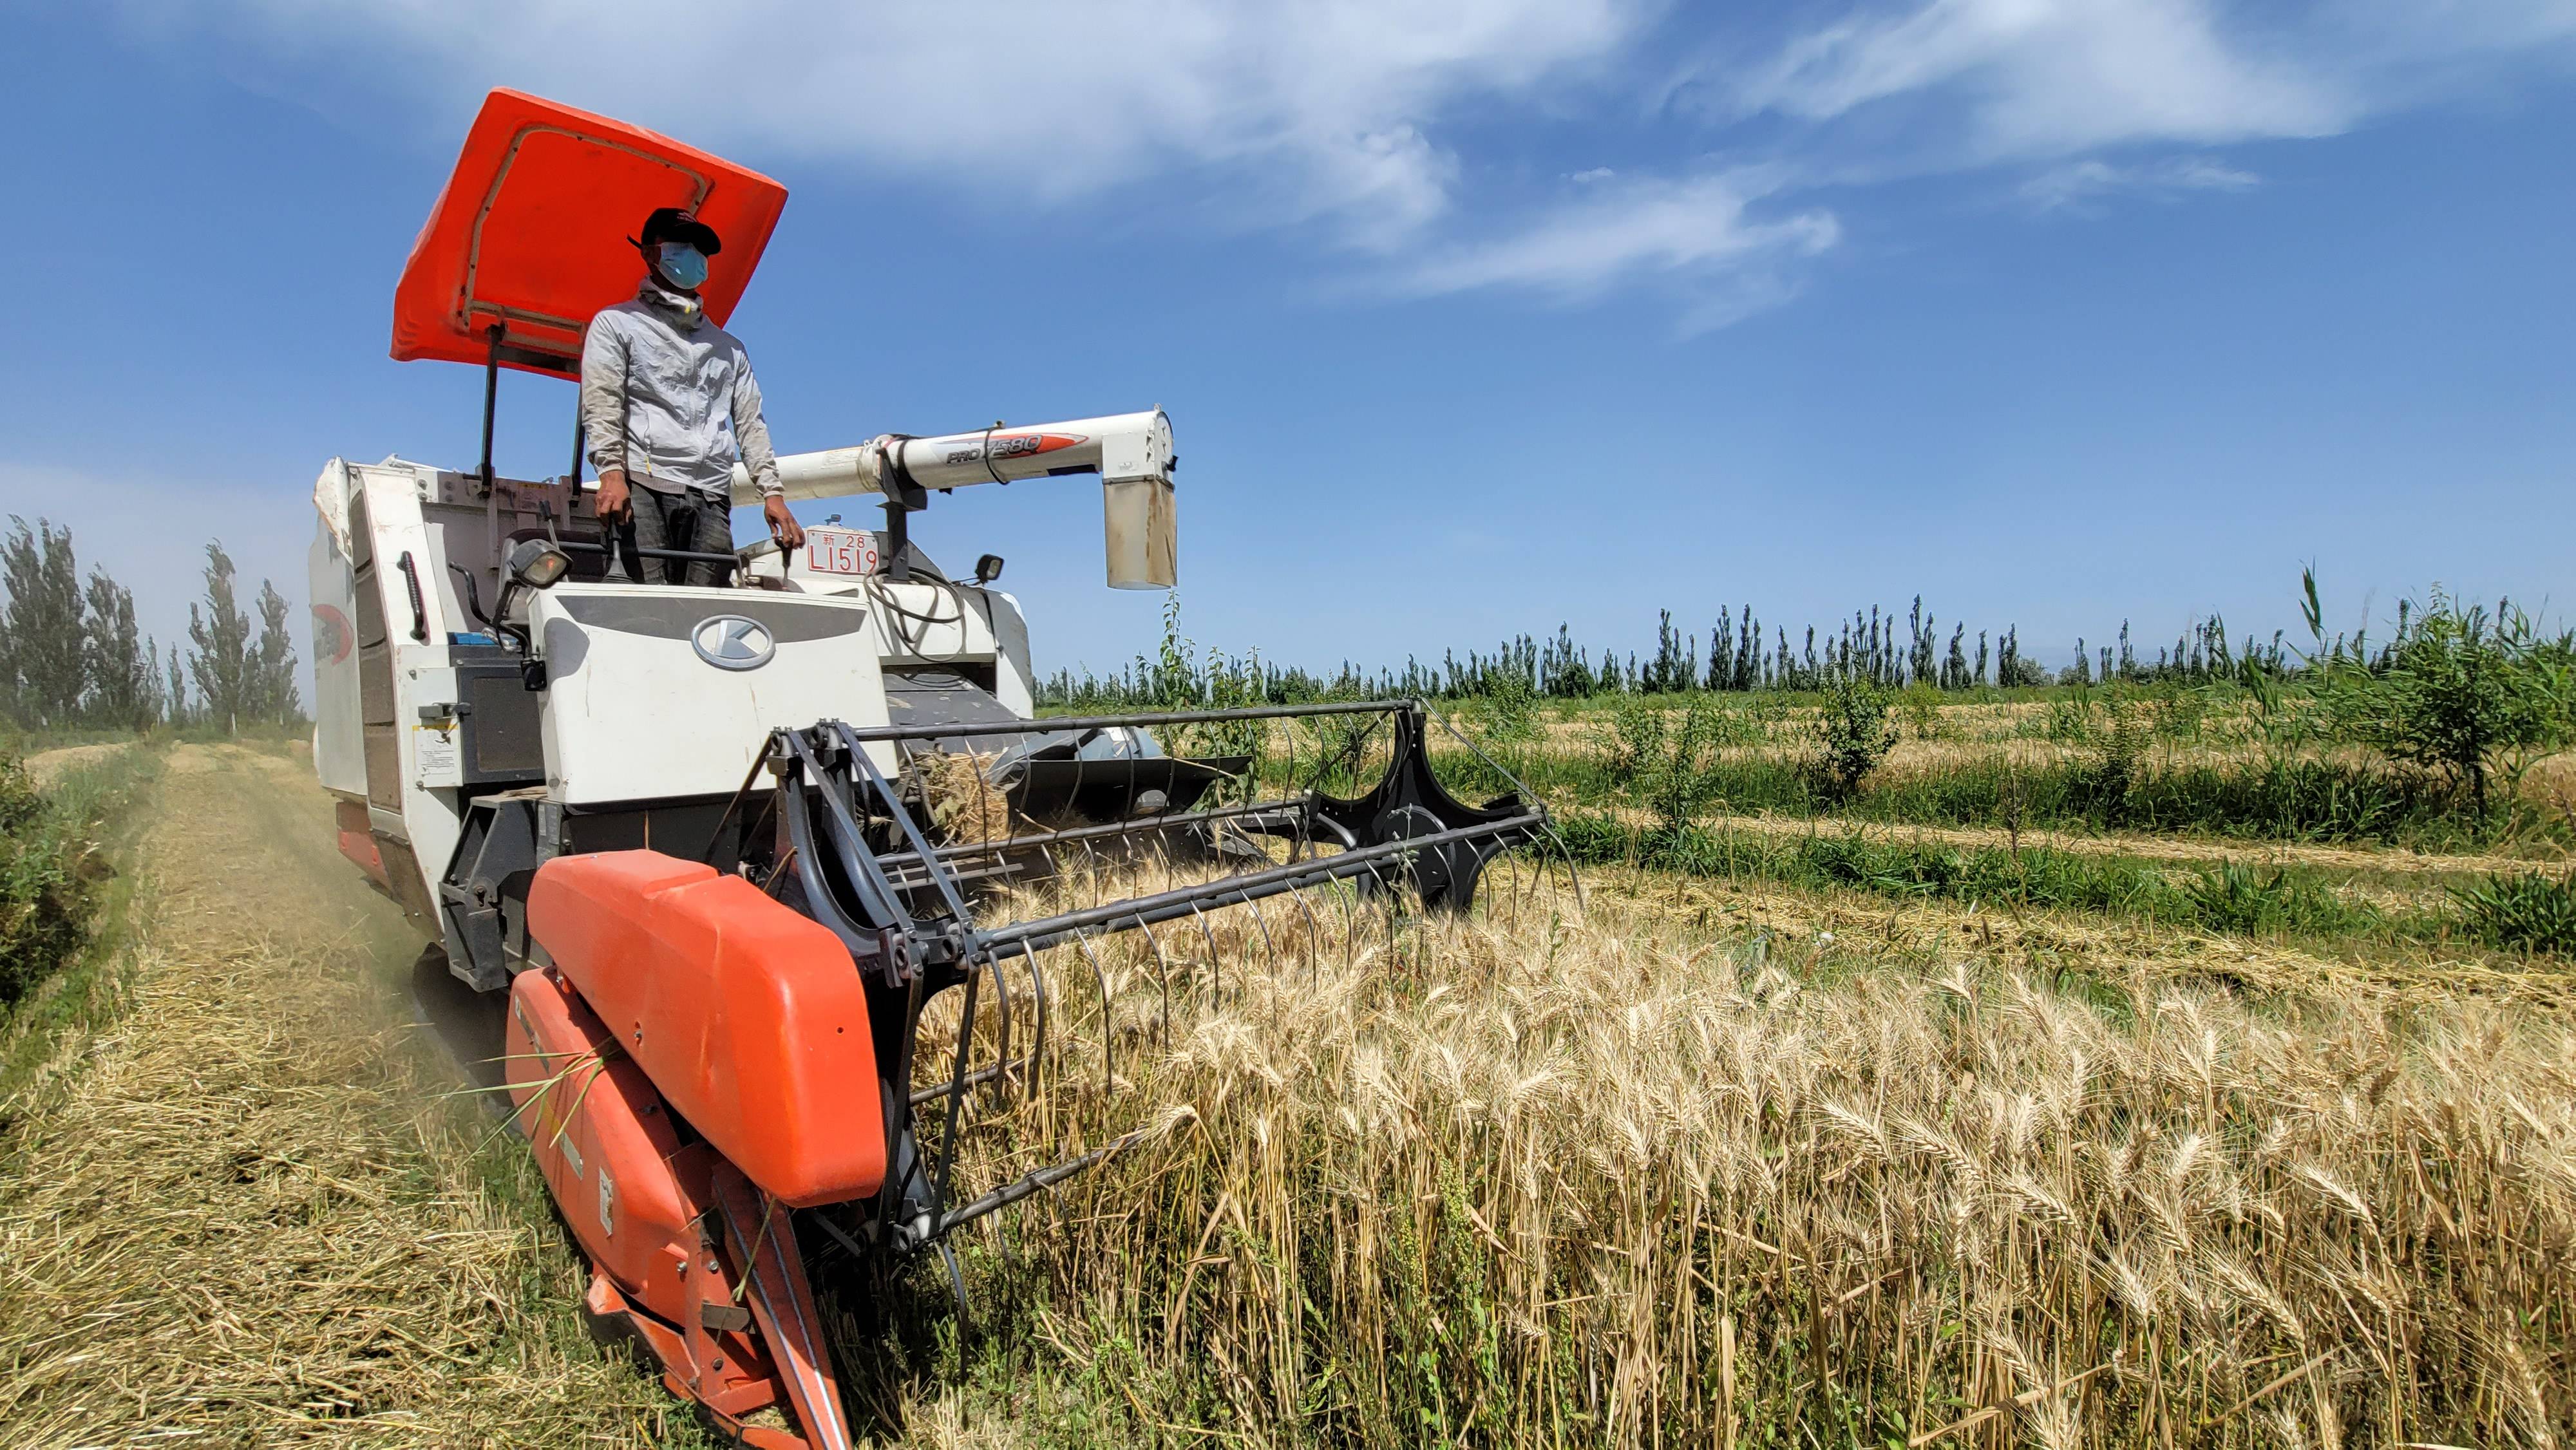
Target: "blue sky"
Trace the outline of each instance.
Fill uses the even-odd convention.
[[[1938,618],[2020,633],[2050,665],[2129,619],[2150,643],[2215,610],[2244,635],[2294,625],[2297,570],[2313,559],[2342,624],[2439,585],[2565,608],[2576,505],[2576,2],[1959,0],[1697,7],[1572,0],[1238,6],[507,0],[122,0],[85,7],[0,6],[0,84],[14,136],[17,283],[0,380],[22,423],[0,455],[0,512],[50,516],[135,590],[149,629],[177,632],[208,535],[300,600],[312,477],[331,455],[472,464],[481,379],[474,369],[385,358],[391,285],[486,88],[512,84],[654,127],[761,168],[790,186],[788,211],[733,325],[754,353],[782,449],[1164,406],[1182,463],[1182,604],[1194,637],[1290,662],[1386,664],[1570,622],[1585,641],[1647,648],[1659,606],[1703,633],[1723,603],[1793,627],[1923,595]],[[1113,666],[1151,644],[1160,598],[1102,588],[1097,486],[1067,480],[938,498],[919,533],[947,561],[1004,553],[1042,666]],[[569,386],[512,376],[502,396],[504,471],[555,474],[569,447]]]

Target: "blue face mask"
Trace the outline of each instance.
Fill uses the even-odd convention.
[[[654,248],[654,266],[663,278],[686,290],[694,290],[703,284],[708,274],[708,263],[705,255],[693,246],[682,242],[662,242]]]

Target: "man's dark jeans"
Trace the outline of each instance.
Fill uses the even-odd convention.
[[[629,489],[633,521],[618,528],[619,550],[627,578],[639,582],[715,586],[723,582],[723,570],[714,563],[642,558],[636,551],[644,548],[729,554],[733,549],[729,502],[692,490],[664,493],[638,486]]]

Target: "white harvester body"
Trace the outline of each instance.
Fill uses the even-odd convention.
[[[896,438],[779,460],[791,498],[877,493],[889,501],[888,531],[816,527],[806,550],[784,555],[764,542],[737,555],[731,585],[708,588],[632,582],[612,531],[592,517],[595,483],[494,479],[407,462],[328,463],[316,483],[317,532],[309,557],[316,630],[316,773],[339,801],[341,846],[446,951],[457,974],[489,989],[524,960],[505,944],[498,960],[471,940],[477,913],[506,928],[508,884],[476,896],[474,811],[506,804],[535,822],[534,853],[638,846],[693,854],[707,847],[716,814],[744,787],[773,732],[835,719],[857,727],[1035,713],[1028,629],[1017,600],[985,582],[949,580],[907,540],[902,515],[936,489],[1101,471],[1110,583],[1167,586],[1174,572],[1170,423],[1159,411],[925,439]],[[507,574],[511,550],[532,539],[572,549],[577,572],[546,589],[516,588]],[[894,745],[876,742],[867,752],[889,776],[901,769]]]

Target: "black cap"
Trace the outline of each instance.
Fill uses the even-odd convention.
[[[698,220],[690,211],[675,207],[662,207],[651,212],[643,224],[639,245],[647,248],[661,241],[679,241],[693,246],[702,254],[713,256],[721,251],[720,240],[714,230]]]

